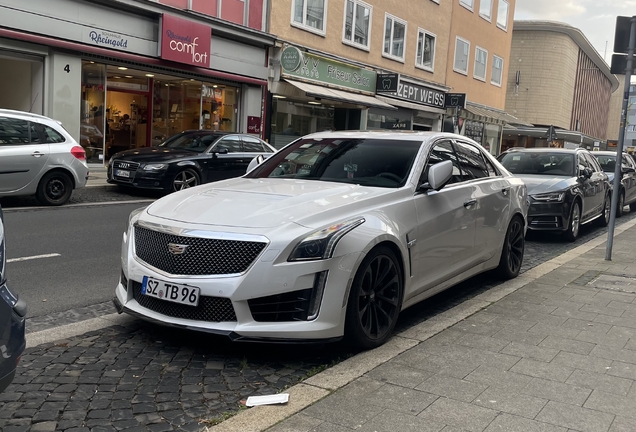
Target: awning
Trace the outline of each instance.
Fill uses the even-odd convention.
[[[292,85],[300,90],[310,97],[314,97],[366,106],[393,110],[397,110],[395,107],[379,100],[375,97],[333,89],[303,82],[295,81],[286,79],[286,82]]]
[[[466,106],[465,110],[473,114],[474,115],[488,118],[503,122],[504,123],[509,124],[528,125],[523,122],[517,118],[505,112],[491,109],[468,102]]]
[[[379,95],[375,98],[383,102],[389,103],[395,106],[414,110],[419,111],[426,111],[438,114],[442,114],[446,113],[446,110],[418,104],[412,102],[399,100]]]

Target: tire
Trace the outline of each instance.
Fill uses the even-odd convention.
[[[572,205],[572,209],[570,214],[570,218],[567,231],[565,233],[565,237],[568,241],[573,242],[578,238],[579,233],[580,229],[581,209],[579,200],[575,200]]]
[[[514,216],[509,225],[505,237],[500,260],[499,265],[496,270],[499,277],[504,280],[516,278],[519,274],[523,261],[525,247],[524,230],[524,222],[522,218],[518,216]]]
[[[617,219],[618,217],[622,217],[624,213],[623,211],[625,204],[625,195],[623,190],[619,195],[619,201],[617,205],[616,215]]]
[[[172,184],[172,188],[171,192],[174,192],[190,188],[196,186],[200,184],[200,178],[198,174],[195,170],[191,169],[186,169],[177,173],[173,179]]]
[[[606,195],[603,206],[602,214],[598,218],[596,221],[597,226],[600,227],[606,227],[609,223],[611,207],[611,200],[610,195]]]
[[[41,204],[51,206],[59,206],[65,204],[71,197],[73,190],[73,183],[69,175],[61,171],[54,171],[46,174],[41,179],[36,192],[36,197]]]
[[[389,247],[380,246],[372,250],[362,262],[355,276],[349,297],[347,306],[345,326],[345,341],[361,349],[371,349],[382,345],[391,336],[401,309],[404,290],[403,274],[397,257]]]

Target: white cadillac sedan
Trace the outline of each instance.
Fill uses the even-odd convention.
[[[242,177],[217,182],[174,193],[132,213],[122,243],[122,271],[114,302],[119,310],[157,323],[229,336],[235,340],[306,341],[336,340],[345,337],[361,348],[372,348],[386,341],[395,326],[400,311],[478,273],[494,269],[504,278],[517,277],[523,260],[527,209],[526,187],[475,142],[459,135],[425,132],[325,132],[306,136],[283,148]]]

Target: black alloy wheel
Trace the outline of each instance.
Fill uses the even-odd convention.
[[[178,191],[190,188],[199,185],[200,182],[198,174],[194,170],[190,169],[186,169],[179,172],[175,175],[173,182],[173,191]]]
[[[364,349],[370,349],[382,345],[390,336],[394,328],[401,309],[403,294],[403,278],[401,269],[395,254],[387,247],[380,246],[369,253],[362,263],[353,282],[347,308],[345,331],[347,339],[358,347]]]
[[[53,171],[55,172],[50,172],[43,176],[38,186],[36,196],[39,202],[45,205],[54,206],[59,206],[65,204],[71,197],[73,189],[73,184],[69,175],[61,171]]]
[[[506,235],[497,272],[502,279],[508,280],[517,277],[520,271],[523,261],[525,247],[524,224],[523,220],[519,216],[515,216],[510,223]]]
[[[597,225],[600,227],[606,227],[609,223],[611,207],[611,199],[609,194],[607,194],[604,201],[603,205],[602,214],[598,217],[597,221]]]
[[[581,211],[580,202],[577,200],[575,200],[572,205],[569,223],[567,231],[565,232],[565,236],[568,241],[573,242],[578,238],[580,227]]]

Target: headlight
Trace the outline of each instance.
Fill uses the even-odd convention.
[[[355,219],[332,225],[326,228],[313,232],[298,243],[290,255],[287,261],[303,261],[327,259],[331,258],[338,242],[342,237],[355,228],[365,222],[364,218]]]
[[[143,168],[144,171],[156,171],[164,169],[167,167],[167,164],[146,164]]]
[[[147,207],[142,207],[132,211],[129,217],[128,225],[128,229],[139,219],[141,214],[146,208]]]
[[[555,193],[549,193],[543,194],[531,195],[531,197],[534,201],[547,202],[562,202],[565,195],[565,192],[557,192]]]

